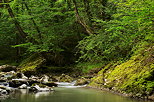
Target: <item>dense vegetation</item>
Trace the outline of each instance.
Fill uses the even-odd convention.
[[[0,46],[1,50],[0,57],[1,60],[21,61],[25,58],[32,54],[37,53],[46,59],[47,61],[46,65],[59,66],[65,66],[74,65],[78,63],[78,67],[87,66],[86,62],[97,64],[101,66],[105,65],[112,61],[120,61],[122,62],[130,58],[136,51],[139,47],[145,44],[154,44],[154,9],[154,0],[52,0],[36,0],[38,1],[30,0],[0,0]]]
[[[154,23],[154,0],[0,0],[0,47],[1,51],[0,56],[0,65],[4,64],[17,63],[19,71],[28,71],[45,73],[50,71],[54,73],[62,72],[63,73],[75,71],[76,72],[80,71],[84,73],[95,73],[99,72],[92,80],[88,86],[98,88],[107,88],[122,93],[144,98],[146,96],[153,100],[154,98],[148,96],[154,95]]]

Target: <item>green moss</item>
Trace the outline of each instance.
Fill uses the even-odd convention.
[[[19,70],[19,71],[23,72],[30,71],[36,71],[36,68],[40,67],[45,60],[45,59],[38,54],[37,53],[30,56],[30,57],[26,59],[20,64],[18,68]]]
[[[111,64],[107,64],[102,70],[98,72],[98,75],[103,75],[101,74],[105,73],[106,70],[110,69],[111,65],[112,66],[114,65],[110,63]]]
[[[33,86],[37,85],[42,88],[48,87],[46,85],[39,83],[35,83],[31,85]]]
[[[87,63],[79,63],[76,67],[82,71],[83,73],[87,73],[91,70],[96,68],[100,68],[105,64],[101,63],[91,63],[85,62]]]
[[[140,97],[153,94],[154,90],[154,60],[153,56],[154,48],[153,46],[147,47],[145,47],[144,50],[140,51],[141,52],[137,54],[132,56],[129,60],[119,65],[115,64],[109,64],[105,67],[99,72],[97,77],[93,78],[91,84],[90,82],[89,86],[96,87],[106,87],[112,89],[120,90],[120,92],[129,93],[133,93],[133,95],[140,95]]]
[[[71,77],[67,75],[63,74],[62,74],[59,79],[60,82],[72,82],[74,79]]]

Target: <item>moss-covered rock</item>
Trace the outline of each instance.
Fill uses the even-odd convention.
[[[38,85],[38,86],[43,88],[48,87],[46,85],[39,83],[34,83],[33,82],[32,87],[36,85]]]
[[[72,82],[73,80],[73,78],[68,75],[62,74],[59,78],[59,82]]]
[[[84,85],[89,83],[88,79],[87,79],[83,77],[79,79],[78,78],[75,84],[75,86],[80,85]]]
[[[45,60],[41,55],[36,53],[36,54],[31,55],[30,57],[26,59],[19,65],[18,70],[18,71],[25,72],[35,72],[37,68],[41,67],[42,65],[45,61]]]
[[[146,97],[150,96],[154,94],[154,46],[149,46],[151,47],[145,48],[139,53],[133,56],[127,61],[119,65],[113,64],[109,64],[100,71],[97,76],[92,79],[93,80],[89,85],[90,87],[101,88],[108,88],[117,91],[121,93],[125,93],[130,94],[130,93],[134,96],[143,98]]]

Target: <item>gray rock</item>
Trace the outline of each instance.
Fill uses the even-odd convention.
[[[23,85],[19,86],[19,89],[27,89],[28,86],[25,84],[21,84]]]
[[[59,80],[57,81],[62,82],[72,82],[74,79],[68,75],[62,74],[59,78]]]
[[[10,93],[14,91],[14,89],[13,88],[1,85],[0,84],[0,89],[6,90],[9,94]]]
[[[46,92],[53,91],[53,89],[48,87],[42,88],[38,86],[40,85],[34,85],[36,86],[32,86],[29,90],[29,91],[36,92]]]
[[[39,79],[40,78],[32,75],[29,79],[34,81],[38,81]]]
[[[18,78],[24,79],[28,79],[28,77],[27,77],[22,73],[17,73],[16,76]]]
[[[7,65],[4,65],[0,66],[0,71],[4,72],[15,71],[16,71],[17,66],[16,68],[16,66]]]
[[[22,85],[24,84],[29,85],[29,80],[25,79],[13,79],[9,81],[9,86],[12,87],[17,88]]]
[[[7,95],[8,94],[7,90],[1,89],[0,90],[0,95]]]
[[[49,81],[49,77],[46,75],[44,75],[40,80],[41,83],[48,83]]]
[[[80,78],[82,79],[78,79],[74,85],[76,86],[79,85],[85,85],[89,83],[87,79],[85,78]]]

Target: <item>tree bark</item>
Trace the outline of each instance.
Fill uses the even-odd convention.
[[[8,10],[8,12],[11,18],[13,18],[13,23],[14,21],[15,26],[19,33],[18,33],[21,38],[24,39],[25,39],[27,35],[23,30],[19,23],[15,17],[15,16],[12,9],[11,8],[9,4],[6,4],[6,6]],[[8,3],[8,0],[5,0],[5,3]]]
[[[76,17],[78,21],[86,30],[86,31],[88,34],[89,35],[93,34],[93,32],[90,28],[85,22],[84,19],[83,21],[79,14],[78,7],[77,9],[77,4],[75,0],[73,0],[75,13],[76,13]]]

